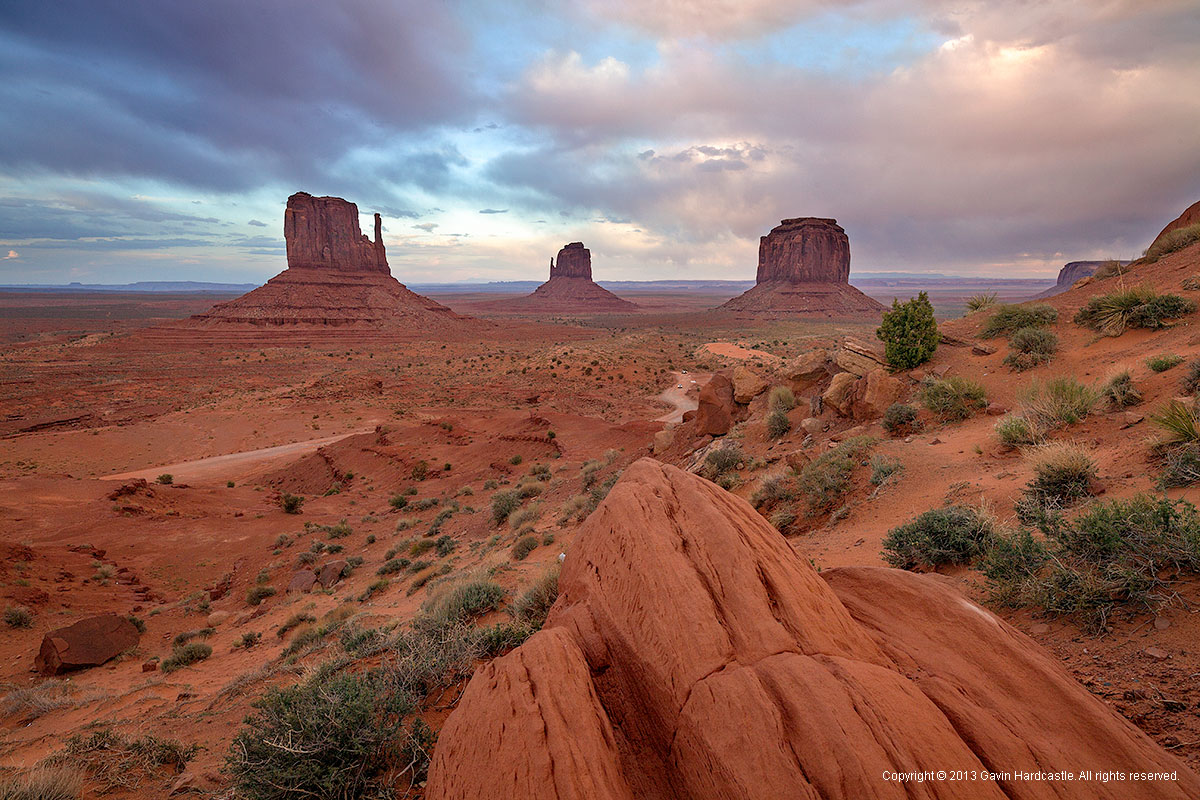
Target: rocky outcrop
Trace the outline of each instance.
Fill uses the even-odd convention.
[[[864,376],[876,369],[886,369],[887,363],[882,344],[875,342],[867,342],[847,336],[841,342],[835,356],[836,363],[842,369],[860,376]]]
[[[550,278],[560,277],[577,278],[592,280],[591,259],[590,250],[584,247],[583,242],[573,242],[564,246],[557,254],[557,262],[552,259],[550,265]]]
[[[1154,241],[1156,242],[1168,233],[1200,223],[1200,200],[1185,209],[1181,215],[1171,222],[1156,236]]]
[[[284,218],[284,235],[289,268],[315,269],[342,272],[372,272],[390,275],[381,233],[382,227],[381,217],[377,212],[374,216],[374,242],[360,231],[358,208],[356,204],[337,197],[315,197],[303,191],[288,197]]]
[[[285,328],[290,338],[302,330],[321,335],[365,333],[372,336],[417,337],[454,332],[475,332],[490,324],[459,315],[443,305],[410,291],[390,274],[382,237],[382,218],[376,213],[374,242],[360,232],[357,205],[337,197],[315,197],[302,192],[289,197],[284,217],[284,233],[289,267],[262,286],[232,301],[218,304],[204,314],[157,330],[163,332],[174,329],[209,330],[227,341],[238,332],[261,332]]]
[[[767,390],[769,384],[760,376],[743,365],[739,365],[734,368],[732,375],[733,393],[735,402],[741,404],[749,404],[753,399]]]
[[[968,798],[1181,799],[1200,796],[1200,778],[1078,684],[1031,640],[932,578],[879,568],[840,569],[819,574],[745,501],[679,469],[644,458],[632,465],[581,529],[562,567],[557,600],[543,629],[514,651],[479,668],[439,734],[425,795],[430,800],[573,798],[595,800],[759,800],[763,798]],[[1082,768],[1175,772],[1175,781],[1105,782],[1077,778]],[[888,779],[888,774],[957,771],[976,776],[968,781]],[[981,773],[1017,770],[1049,774],[1035,781]]]
[[[694,423],[696,433],[703,435],[720,436],[728,433],[734,423],[737,409],[734,399],[734,391],[733,384],[729,377],[721,373],[716,373],[700,390]]]
[[[832,219],[808,217],[784,220],[760,241],[756,286],[719,307],[720,310],[756,313],[797,313],[830,317],[853,316],[882,311],[881,305],[848,284],[850,261],[849,240],[843,229]]]
[[[639,306],[621,298],[592,281],[591,258],[590,252],[580,241],[565,245],[558,253],[557,262],[551,258],[549,279],[538,287],[528,296],[512,301],[501,301],[489,305],[497,310],[525,312],[550,313],[628,312],[637,310]]]
[[[34,663],[36,669],[46,675],[55,675],[74,670],[101,665],[137,645],[140,637],[138,629],[129,619],[113,614],[105,614],[84,619],[69,626],[52,631],[45,635]]]
[[[1076,261],[1067,263],[1060,271],[1054,286],[1036,295],[1034,299],[1045,299],[1062,293],[1071,288],[1075,283],[1084,278],[1092,276],[1100,267],[1108,262],[1103,260],[1095,261]],[[1119,262],[1123,265],[1128,265],[1129,260]]]

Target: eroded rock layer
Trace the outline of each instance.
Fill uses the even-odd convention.
[[[631,466],[582,529],[562,568],[558,599],[543,630],[507,656],[480,667],[438,737],[426,797],[436,800],[488,798],[702,799],[823,798],[1183,798],[1200,796],[1200,778],[1082,688],[1028,638],[931,578],[879,568],[840,569],[819,575],[745,501],[679,469],[644,458]],[[1077,779],[1080,769],[1175,772],[1175,780],[1109,783]],[[898,781],[886,775],[959,770],[976,778],[962,781]],[[1023,780],[1016,771],[1076,773],[1076,777]]]

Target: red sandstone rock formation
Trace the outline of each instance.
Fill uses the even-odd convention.
[[[1200,796],[1200,778],[1078,684],[1031,640],[934,579],[880,567],[839,569],[819,574],[745,501],[681,470],[644,458],[629,469],[585,524],[562,566],[558,599],[543,630],[508,655],[479,668],[439,735],[425,797],[433,800],[545,798],[679,800],[946,798],[1171,799]],[[1078,772],[1082,769],[1175,772],[1175,781],[1121,782],[985,776],[988,771]],[[973,779],[898,782],[887,774],[960,771]]]
[[[284,219],[284,234],[286,245],[288,267],[327,270],[343,272],[376,272],[390,275],[381,234],[382,226],[380,214],[374,214],[375,241],[370,241],[360,230],[358,208],[355,204],[338,197],[316,197],[300,191],[288,198]]]
[[[47,675],[55,675],[72,670],[101,665],[137,645],[140,637],[138,629],[126,618],[113,614],[106,614],[83,619],[69,626],[52,631],[45,635],[38,654],[35,658],[35,669]]]
[[[261,287],[182,323],[183,327],[226,331],[283,328],[330,332],[340,328],[348,335],[355,331],[404,336],[423,336],[433,332],[444,333],[454,330],[470,330],[488,324],[459,315],[431,299],[413,293],[391,276],[381,235],[381,217],[375,214],[375,241],[361,234],[357,205],[337,197],[315,197],[302,192],[289,197],[284,218],[284,234],[287,247],[288,268]]]
[[[1198,201],[1186,209],[1180,216],[1168,224],[1155,238],[1156,241],[1172,231],[1200,223],[1200,201]]]
[[[557,260],[551,258],[549,279],[524,298],[495,304],[498,309],[525,311],[577,313],[634,311],[639,307],[635,304],[622,299],[595,283],[592,279],[590,251],[579,241],[565,245],[558,253]]]
[[[805,217],[784,220],[766,236],[760,238],[759,259],[755,287],[722,305],[721,310],[757,313],[798,313],[831,316],[845,316],[879,312],[884,307],[848,284],[850,259],[849,242],[844,230],[832,219]]]

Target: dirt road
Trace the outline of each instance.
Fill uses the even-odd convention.
[[[711,373],[687,373],[673,372],[673,385],[659,395],[659,399],[673,406],[674,410],[655,419],[658,421],[672,423],[681,422],[685,412],[698,408],[698,400],[699,388],[705,384],[711,377]]]

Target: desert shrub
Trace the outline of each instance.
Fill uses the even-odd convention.
[[[499,607],[505,596],[505,590],[494,582],[484,579],[475,579],[456,585],[433,598],[423,610],[426,619],[425,624],[440,626],[457,624],[485,614]]]
[[[790,431],[792,426],[786,412],[780,408],[776,408],[768,414],[766,421],[766,428],[768,436],[773,439],[777,439],[783,437]]]
[[[510,527],[514,530],[519,530],[526,525],[530,524],[538,519],[540,515],[539,509],[532,507],[520,509],[510,515],[509,520]]]
[[[1089,415],[1099,400],[1099,395],[1094,389],[1080,383],[1072,377],[1056,377],[1043,382],[1034,381],[1022,397],[1025,416],[1042,429],[1048,430],[1078,423]]]
[[[393,509],[400,510],[404,509],[408,504],[408,498],[401,494],[395,494],[389,500],[389,504]]]
[[[249,590],[247,596],[246,600],[249,605],[256,606],[262,603],[263,600],[276,594],[275,588],[267,585],[257,585]]]
[[[967,564],[983,554],[995,532],[992,519],[973,508],[957,505],[923,512],[915,520],[890,530],[883,540],[883,557],[890,566],[903,569],[934,568],[943,564]]]
[[[1063,507],[1091,494],[1091,483],[1097,478],[1096,464],[1088,450],[1076,444],[1067,442],[1056,442],[1038,447],[1031,455],[1035,477],[1026,486],[1025,495],[1032,501],[1044,506]]]
[[[513,546],[511,555],[514,560],[522,560],[528,556],[531,552],[539,546],[539,541],[536,536],[529,535],[522,538]]]
[[[185,644],[174,648],[172,654],[161,662],[161,669],[165,672],[169,673],[208,658],[212,653],[212,647],[202,642],[189,642]]]
[[[210,627],[196,630],[183,631],[175,636],[172,643],[174,647],[179,647],[196,638],[208,639],[216,632],[214,628]]]
[[[1017,305],[1002,304],[997,306],[981,331],[983,338],[993,338],[1004,335],[1010,335],[1023,328],[1036,328],[1048,326],[1057,320],[1058,312],[1053,306],[1047,304]]]
[[[798,495],[791,479],[786,475],[778,474],[764,478],[751,497],[751,502],[757,510],[769,509],[782,502],[790,502]]]
[[[978,293],[967,298],[966,303],[966,307],[969,313],[972,313],[990,308],[996,304],[998,295],[995,291],[988,293]]]
[[[156,480],[159,484],[165,485],[169,485],[173,484],[173,475],[168,473],[163,473],[158,476]]]
[[[21,774],[0,778],[0,800],[79,800],[83,789],[83,777],[80,771],[67,767],[43,766],[34,768]]]
[[[1036,327],[1025,327],[1014,332],[1009,339],[1011,351],[1004,360],[1005,364],[1018,371],[1022,371],[1050,361],[1058,349],[1058,337],[1048,329]]]
[[[413,541],[409,548],[409,556],[418,557],[435,548],[436,545],[434,540],[426,538]]]
[[[880,486],[903,471],[904,465],[900,460],[877,454],[870,459],[871,473],[870,481],[873,485]]]
[[[279,498],[279,506],[285,513],[292,514],[300,514],[305,498],[301,496],[291,494],[287,492],[283,492]]]
[[[1142,398],[1141,392],[1134,386],[1131,374],[1128,370],[1123,370],[1111,376],[1101,389],[1101,393],[1113,407],[1119,409],[1138,404]]]
[[[1174,230],[1158,238],[1145,252],[1145,257],[1151,262],[1156,261],[1164,256],[1182,249],[1200,241],[1200,222],[1190,226]]]
[[[793,392],[789,387],[780,385],[772,388],[768,396],[768,407],[772,410],[781,410],[785,412],[792,410],[796,405],[796,400]]]
[[[979,566],[990,580],[993,597],[1008,602],[1018,599],[1013,591],[1015,583],[1032,579],[1049,560],[1049,552],[1045,543],[1024,527],[1010,534],[995,530]]]
[[[951,376],[946,378],[926,380],[921,387],[919,395],[924,406],[943,420],[963,420],[986,408],[988,402],[986,392],[982,385],[975,381],[961,376]]]
[[[293,615],[286,620],[277,631],[277,637],[282,638],[290,631],[304,624],[316,622],[316,617],[308,613],[301,612]]]
[[[3,618],[6,625],[12,628],[30,628],[33,622],[33,613],[29,608],[19,605],[7,607],[4,612]]]
[[[1160,447],[1167,448],[1178,445],[1200,442],[1200,427],[1197,423],[1197,417],[1194,411],[1177,400],[1171,400],[1164,407],[1150,415],[1151,421],[1163,431],[1163,437],[1160,442]]]
[[[1157,373],[1164,372],[1177,366],[1183,362],[1184,358],[1176,354],[1161,354],[1147,358],[1145,362],[1148,368]]]
[[[1169,448],[1162,454],[1162,469],[1157,483],[1161,489],[1191,485],[1200,480],[1200,443],[1193,442]]]
[[[892,309],[884,313],[881,326],[877,330],[876,335],[885,345],[885,356],[889,365],[896,370],[909,369],[929,360],[938,347],[939,335],[933,309],[926,292],[920,292],[918,296],[902,304],[894,298]]]
[[[368,585],[358,597],[358,602],[365,602],[370,599],[376,594],[386,590],[390,585],[390,581],[387,577],[377,579]]]
[[[733,471],[746,460],[745,453],[735,444],[728,444],[723,447],[713,449],[706,453],[702,474],[710,480],[715,481],[722,476]]]
[[[1194,395],[1200,391],[1200,360],[1195,360],[1188,364],[1187,371],[1181,381],[1181,387],[1185,394]]]
[[[440,535],[435,541],[436,552],[439,557],[444,557],[450,555],[456,548],[456,542],[448,535]]]
[[[353,534],[352,528],[344,518],[334,525],[322,525],[317,527],[330,539],[336,539],[345,538]]]
[[[424,460],[420,460],[414,464],[410,471],[410,476],[412,480],[418,481],[423,481],[428,477],[429,467],[428,463]]]
[[[187,764],[201,749],[196,745],[184,745],[178,741],[149,735],[134,739],[115,732],[106,727],[85,735],[76,734],[67,739],[63,750],[53,754],[43,761],[43,765],[84,771],[98,786],[94,787],[99,796],[121,788],[123,795],[136,788],[146,779],[160,780],[163,768],[174,774],[183,772]]]
[[[1181,288],[1185,290],[1192,291],[1200,290],[1200,275],[1192,275],[1182,281]]]
[[[261,632],[244,632],[241,636],[232,646],[236,649],[248,649],[253,647],[260,643],[261,639]]]
[[[518,494],[514,490],[496,492],[492,499],[492,517],[495,524],[499,525],[505,522],[509,517],[520,505],[521,500]]]
[[[1194,302],[1173,294],[1159,294],[1149,287],[1129,287],[1091,298],[1075,317],[1073,322],[1108,336],[1118,336],[1130,328],[1144,328],[1157,329],[1165,326],[1166,321],[1195,311],[1197,306]]]
[[[1003,445],[1011,448],[1035,443],[1038,437],[1031,423],[1024,417],[1017,415],[1009,414],[1000,419],[993,428],[997,437]]]
[[[524,458],[519,454],[514,454],[509,460],[510,464],[515,466],[521,464]]]
[[[556,564],[545,572],[524,591],[514,602],[510,610],[514,620],[528,626],[536,631],[542,627],[551,607],[557,598],[560,567]]]
[[[1092,275],[1095,280],[1104,280],[1113,277],[1123,276],[1129,272],[1130,265],[1116,259],[1109,259],[1102,263]]]
[[[544,491],[544,487],[536,482],[523,482],[517,486],[515,490],[518,496],[523,499],[540,495]]]
[[[919,426],[916,408],[911,405],[903,403],[894,403],[886,409],[882,419],[882,425],[886,431],[894,435],[902,435],[917,430]]]
[[[804,466],[797,479],[797,489],[803,494],[814,511],[828,510],[849,491],[854,467],[861,464],[864,456],[874,446],[875,440],[870,437],[856,437],[846,441]]]
[[[784,531],[796,522],[798,516],[794,507],[789,505],[778,508],[770,515],[769,520],[773,527],[780,531]]]

